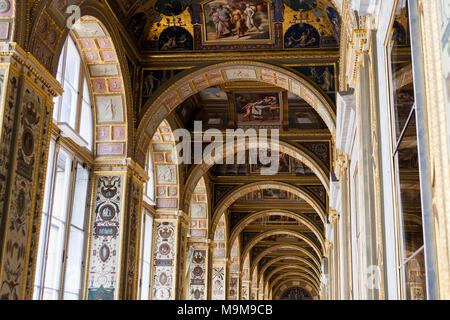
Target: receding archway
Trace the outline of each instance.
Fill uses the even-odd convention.
[[[286,235],[295,237],[307,243],[314,251],[317,255],[317,257],[321,257],[323,252],[325,251],[325,248],[320,248],[308,237],[296,231],[290,230],[272,230],[261,233],[252,239],[246,244],[241,255],[241,259],[246,256],[255,245],[262,240],[268,237],[276,235]]]
[[[327,126],[334,140],[336,133],[336,116],[330,103],[325,96],[306,80],[297,74],[280,67],[261,62],[247,61],[235,61],[215,64],[190,70],[179,76],[177,81],[168,87],[161,87],[155,94],[155,99],[150,102],[136,133],[137,142],[135,152],[137,163],[145,163],[145,155],[148,148],[150,137],[152,137],[159,123],[164,119],[184,101],[191,96],[209,87],[231,82],[242,81],[251,81],[265,83],[282,88],[304,99],[319,115]]]
[[[325,241],[319,229],[311,222],[306,218],[297,213],[287,210],[281,209],[283,210],[265,210],[256,212],[251,214],[247,217],[238,223],[238,224],[232,231],[230,238],[230,243],[234,243],[235,240],[238,236],[240,232],[242,232],[245,227],[254,221],[258,219],[263,217],[276,215],[279,216],[283,216],[291,218],[296,220],[300,222],[309,228],[315,235],[323,247],[325,247]]]
[[[313,263],[304,258],[296,256],[280,256],[269,261],[259,270],[258,275],[258,279],[261,279],[267,269],[272,265],[276,263],[280,262],[284,260],[290,260],[290,261],[294,260],[309,267],[313,270],[314,274],[309,270],[304,271],[314,277],[317,277],[316,281],[320,279],[320,271],[315,267]]]
[[[236,188],[232,190],[219,202],[213,215],[211,221],[211,233],[213,233],[220,218],[227,208],[231,206],[234,202],[243,196],[247,194],[257,190],[268,189],[278,189],[289,192],[293,194],[306,201],[319,215],[323,223],[325,224],[327,220],[325,211],[321,205],[310,195],[301,189],[296,186],[282,182],[275,181],[271,183],[267,182],[258,182],[252,183]]]
[[[294,250],[304,254],[310,259],[311,259],[317,268],[318,271],[321,267],[321,264],[317,258],[311,253],[305,249],[299,246],[292,244],[280,244],[282,245],[278,245],[271,247],[268,248],[263,251],[254,259],[253,266],[257,265],[261,259],[270,254],[279,250],[287,249],[290,250]]]
[[[329,182],[329,174],[322,168],[320,164],[315,161],[309,153],[285,141],[266,140],[262,139],[262,143],[267,142],[267,145],[277,148],[279,152],[287,155],[300,161],[308,167],[319,179],[328,194],[330,189]],[[183,196],[182,196],[181,200],[190,198],[196,185],[203,175],[218,161],[224,159],[221,157],[219,158],[213,158],[214,162],[209,164],[207,163],[197,164],[191,172],[186,182]],[[233,149],[229,150],[225,148],[223,153],[224,155],[230,154],[234,155],[237,151],[233,144]],[[251,148],[247,142],[244,146],[247,150]],[[220,144],[218,143],[213,143],[212,147]]]

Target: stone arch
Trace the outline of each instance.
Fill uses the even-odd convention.
[[[273,289],[272,295],[273,299],[279,299],[281,295],[281,293],[279,293],[283,286],[287,285],[286,290],[290,287],[299,287],[309,292],[314,300],[317,300],[319,295],[319,291],[317,287],[304,279],[299,280],[298,278],[290,278],[282,281],[278,283],[278,284],[275,288],[271,288]],[[299,284],[294,284],[297,283]],[[309,286],[310,288],[307,287]]]
[[[178,163],[177,162],[175,140],[169,123],[164,120],[159,126],[152,139],[153,166],[155,185],[155,201],[157,209],[172,210],[178,210],[179,206],[179,194],[180,192]]]
[[[269,282],[268,282],[264,284],[264,288],[267,288],[269,291],[275,288],[277,288],[283,283],[287,281],[297,281],[302,280],[309,284],[311,286],[317,291],[319,287],[317,283],[312,279],[307,276],[306,277],[304,273],[302,273],[300,269],[292,269],[294,270],[289,270],[273,279],[269,285]]]
[[[287,265],[285,266],[281,266],[271,271],[267,277],[266,282],[267,283],[271,282],[272,277],[279,272],[282,271],[291,269],[302,270],[302,267],[301,267],[297,265]],[[311,280],[312,283],[316,284],[317,288],[319,288],[320,281],[317,279],[311,278],[306,275],[303,272],[302,275],[303,276],[308,279]],[[273,282],[272,280],[272,284],[270,287],[274,288],[273,287]]]
[[[149,101],[142,119],[137,130],[137,141],[135,153],[137,162],[141,163],[145,158],[145,152],[148,147],[148,141],[160,122],[186,99],[206,88],[229,82],[250,80],[269,84],[280,87],[304,99],[321,117],[329,129],[334,140],[336,133],[336,117],[332,107],[324,95],[306,80],[299,75],[280,67],[266,63],[251,61],[235,61],[209,65],[181,73],[175,82],[169,86],[159,88],[154,95],[154,99]]]
[[[296,256],[281,256],[276,258],[275,258],[267,262],[259,271],[258,279],[261,279],[267,269],[268,268],[272,265],[278,262],[285,260],[295,260],[309,267],[313,270],[313,274],[310,270],[305,271],[308,273],[312,276],[318,277],[317,278],[318,282],[320,278],[320,272],[311,262],[304,258]]]
[[[239,222],[237,226],[232,230],[230,237],[230,243],[234,243],[234,241],[237,237],[240,232],[248,225],[252,222],[260,218],[267,216],[279,215],[287,217],[292,218],[302,223],[312,231],[316,236],[319,241],[324,248],[325,246],[325,240],[318,228],[306,218],[294,212],[287,210],[283,209],[279,210],[275,209],[265,210],[256,212],[251,214],[247,217]]]
[[[108,10],[96,1],[88,0],[80,4],[80,18],[74,25],[71,21],[73,15],[65,13],[66,1],[48,1],[45,5],[39,4],[35,9],[36,18],[31,26],[27,44],[27,48],[36,58],[52,75],[56,76],[59,58],[66,40],[71,32],[81,54],[90,88],[91,94],[91,102],[94,112],[94,157],[106,158],[127,157],[132,149],[133,135],[133,126],[129,124],[132,118],[132,103],[129,71],[124,50],[117,26],[108,17]],[[82,26],[82,29],[73,28],[73,26]],[[145,168],[145,159],[141,165]]]
[[[311,196],[296,186],[282,182],[275,181],[273,182],[257,182],[248,184],[234,189],[229,192],[218,204],[212,217],[210,225],[211,227],[211,233],[213,233],[220,218],[227,208],[233,204],[238,199],[247,194],[257,190],[268,189],[278,189],[289,192],[301,198],[311,205],[320,216],[325,226],[326,222],[326,215],[325,211],[319,203]]]
[[[318,257],[322,257],[322,255],[326,248],[320,248],[308,237],[296,231],[290,230],[270,230],[265,232],[261,233],[257,236],[251,239],[249,243],[247,243],[241,255],[241,259],[246,256],[255,245],[262,240],[270,236],[277,235],[288,235],[293,236],[305,242],[314,250]]]
[[[321,165],[314,160],[309,153],[285,141],[270,141],[267,139],[268,147],[272,144],[277,147],[280,153],[284,153],[300,161],[310,168],[317,176],[328,193],[330,189],[329,184],[329,176],[321,166]],[[213,166],[215,162],[223,159],[215,158],[214,163],[210,164],[205,163],[196,165],[187,179],[184,192],[182,197],[182,201],[189,198],[198,180]],[[224,148],[224,156],[229,152],[235,155],[236,151],[235,149],[231,150]],[[246,142],[245,147],[247,151],[250,147]],[[214,146],[218,144],[213,144]]]
[[[321,264],[317,258],[311,253],[305,249],[299,246],[292,244],[284,244],[280,245],[276,245],[268,248],[263,251],[256,257],[254,261],[254,265],[257,265],[262,258],[268,254],[278,250],[287,249],[296,250],[306,255],[313,261],[317,268],[317,269],[321,269]]]

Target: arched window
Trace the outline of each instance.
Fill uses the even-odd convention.
[[[88,82],[80,54],[74,41],[69,35],[61,55],[58,70],[57,77],[64,89],[64,94],[55,100],[53,119],[53,127],[48,159],[48,163],[36,269],[33,299],[68,299],[73,300],[82,299],[86,254],[87,236],[90,196],[90,169],[87,164],[86,153],[91,153],[93,142],[93,114]]]

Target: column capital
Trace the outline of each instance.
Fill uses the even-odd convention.
[[[326,253],[330,253],[333,248],[333,243],[331,242],[327,239],[325,239],[325,245]]]
[[[146,183],[149,179],[147,172],[136,162],[130,158],[119,158],[117,159],[106,159],[104,160],[100,159],[95,161],[94,168],[95,171],[126,171],[138,178],[142,183]]]
[[[349,156],[345,153],[341,153],[337,155],[335,162],[335,172],[339,179],[340,179],[348,168],[349,162]]]
[[[332,224],[336,224],[338,221],[340,217],[340,214],[335,210],[330,210],[329,215],[329,220]]]
[[[51,73],[30,53],[25,51],[18,43],[12,42],[0,45],[0,63],[8,62],[13,64],[17,68],[27,68],[20,71],[26,71],[25,73],[28,77],[38,79],[42,84],[42,89],[45,89],[51,96],[56,97],[62,95],[63,91],[59,83]]]

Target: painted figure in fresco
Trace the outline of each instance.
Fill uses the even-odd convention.
[[[289,43],[287,46],[292,48],[299,47],[305,47],[313,45],[316,43],[317,39],[311,35],[311,31],[308,29],[308,30],[303,32],[299,39],[295,39],[294,36],[292,36],[288,37]]]
[[[326,67],[321,77],[323,78],[323,82],[321,85],[322,89],[327,92],[331,90],[333,86],[333,76],[328,67]]]
[[[218,39],[223,36],[224,32],[228,30],[231,33],[233,33],[233,27],[231,19],[231,12],[229,8],[222,5],[219,5],[218,10],[218,19],[219,17],[218,24],[218,35],[219,35]]]
[[[177,26],[175,27],[170,27],[164,30],[160,37],[160,50],[191,50],[193,46],[193,39],[189,32],[182,28]]]
[[[248,3],[246,4],[246,8],[244,11],[245,21],[246,19],[246,25],[249,30],[253,29],[261,30],[256,25],[254,21],[254,17],[256,13],[256,7],[254,6],[250,6],[250,4]]]
[[[149,72],[149,73],[144,80],[144,89],[143,96],[145,96],[147,97],[151,95],[156,87],[158,86],[160,82],[159,79],[155,78],[153,74],[153,72]]]
[[[243,12],[239,8],[232,6],[232,22],[234,23],[238,40],[241,36],[245,36],[245,35],[248,30],[248,29],[243,16],[244,16]]]
[[[276,116],[277,111],[278,112],[280,108],[277,104],[277,98],[272,96],[266,96],[263,100],[256,102],[251,102],[244,106],[243,110],[245,113],[242,120],[247,119],[252,122],[252,118],[260,120],[268,120],[269,114],[273,120]]]
[[[212,16],[213,22],[215,26],[216,32],[216,39],[219,39],[220,37],[219,24],[220,18],[219,20],[219,15],[218,10],[214,7],[212,7],[210,12],[209,15],[210,16]]]
[[[176,36],[174,35],[170,35],[167,40],[162,47],[161,50],[165,50],[172,49],[176,48],[177,44]]]

